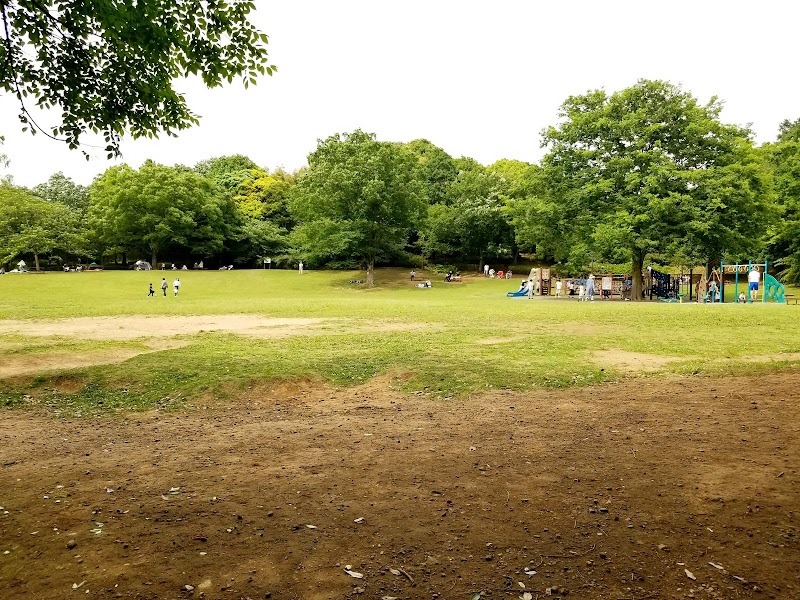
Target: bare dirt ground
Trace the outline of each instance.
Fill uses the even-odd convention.
[[[757,378],[648,378],[573,390],[491,394],[447,401],[399,394],[389,376],[356,388],[337,390],[313,380],[290,381],[253,389],[233,401],[200,403],[180,412],[129,413],[93,419],[56,419],[35,410],[4,410],[0,420],[0,598],[257,599],[398,598],[411,599],[490,598],[668,599],[800,598],[800,478],[800,371]]]

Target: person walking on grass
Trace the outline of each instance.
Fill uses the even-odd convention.
[[[299,264],[298,268],[299,270],[299,274],[302,275],[304,271],[304,265],[302,261],[300,261]]]
[[[149,285],[149,290],[148,297],[154,297],[154,290],[153,285],[151,282]]]
[[[174,295],[176,298],[178,295],[181,283],[179,279],[180,278],[176,278],[173,283]]]
[[[163,294],[166,298],[166,293],[168,285],[166,279],[164,278],[162,278],[161,287]]]

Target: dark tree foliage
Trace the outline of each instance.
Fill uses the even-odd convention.
[[[80,138],[88,132],[103,134],[109,158],[119,154],[119,138],[127,131],[134,137],[155,137],[161,132],[172,135],[197,123],[199,118],[190,111],[183,96],[173,88],[175,78],[197,74],[209,88],[242,77],[245,86],[256,83],[257,76],[276,71],[267,61],[267,36],[256,29],[247,19],[256,6],[252,1],[233,0],[0,0],[2,23],[0,43],[0,89],[19,98],[22,130],[39,131],[65,141],[72,148],[78,148]],[[61,123],[47,132],[35,122],[28,104],[32,99],[39,108],[61,110]]]

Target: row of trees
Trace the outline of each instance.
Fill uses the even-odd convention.
[[[543,132],[547,153],[540,165],[504,159],[486,167],[469,158],[454,158],[425,139],[402,144],[383,141],[361,130],[320,140],[306,167],[295,173],[268,172],[243,155],[210,159],[192,168],[145,163],[138,171],[125,165],[111,168],[85,189],[57,173],[46,183],[26,191],[6,184],[0,191],[3,206],[0,221],[0,259],[7,261],[21,254],[61,253],[108,261],[147,258],[155,264],[158,258],[253,263],[267,256],[286,262],[301,260],[312,266],[365,266],[370,284],[375,264],[414,264],[415,256],[436,262],[513,261],[520,252],[561,265],[567,270],[581,273],[593,261],[630,262],[635,298],[641,286],[641,272],[647,261],[690,266],[716,258],[767,258],[782,267],[787,281],[800,280],[800,121],[783,123],[777,141],[756,148],[748,128],[721,123],[718,99],[701,105],[691,94],[668,82],[644,80],[613,95],[600,90],[568,98],[561,107],[558,123]]]

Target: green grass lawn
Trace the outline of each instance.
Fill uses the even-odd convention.
[[[612,354],[636,353],[649,356],[651,373],[713,373],[768,372],[800,362],[794,353],[800,353],[800,306],[766,305],[714,305],[510,299],[504,293],[517,289],[519,282],[470,277],[457,284],[444,284],[437,275],[432,289],[417,289],[407,281],[405,270],[378,270],[375,289],[349,284],[350,279],[364,279],[364,273],[266,270],[220,271],[57,273],[0,276],[0,319],[54,320],[78,317],[142,316],[204,316],[229,314],[332,319],[307,334],[272,338],[209,332],[182,334],[183,347],[141,354],[117,364],[75,368],[4,380],[1,403],[16,405],[28,394],[59,406],[79,407],[152,406],[168,398],[192,399],[208,393],[223,397],[257,381],[295,377],[320,377],[340,385],[358,383],[381,373],[399,371],[413,374],[402,381],[403,389],[442,398],[488,389],[526,390],[533,387],[582,385],[631,375]],[[54,357],[54,370],[60,356],[76,353],[142,349],[148,340],[89,340],[66,336],[27,337],[18,333],[0,334],[0,359],[7,361],[24,354]],[[79,391],[69,394],[55,390],[54,378],[67,375],[82,382]],[[183,284],[178,299],[172,296],[171,282],[177,275]],[[158,288],[163,274],[171,286],[165,299]],[[148,283],[156,288],[156,298],[147,298]]]

